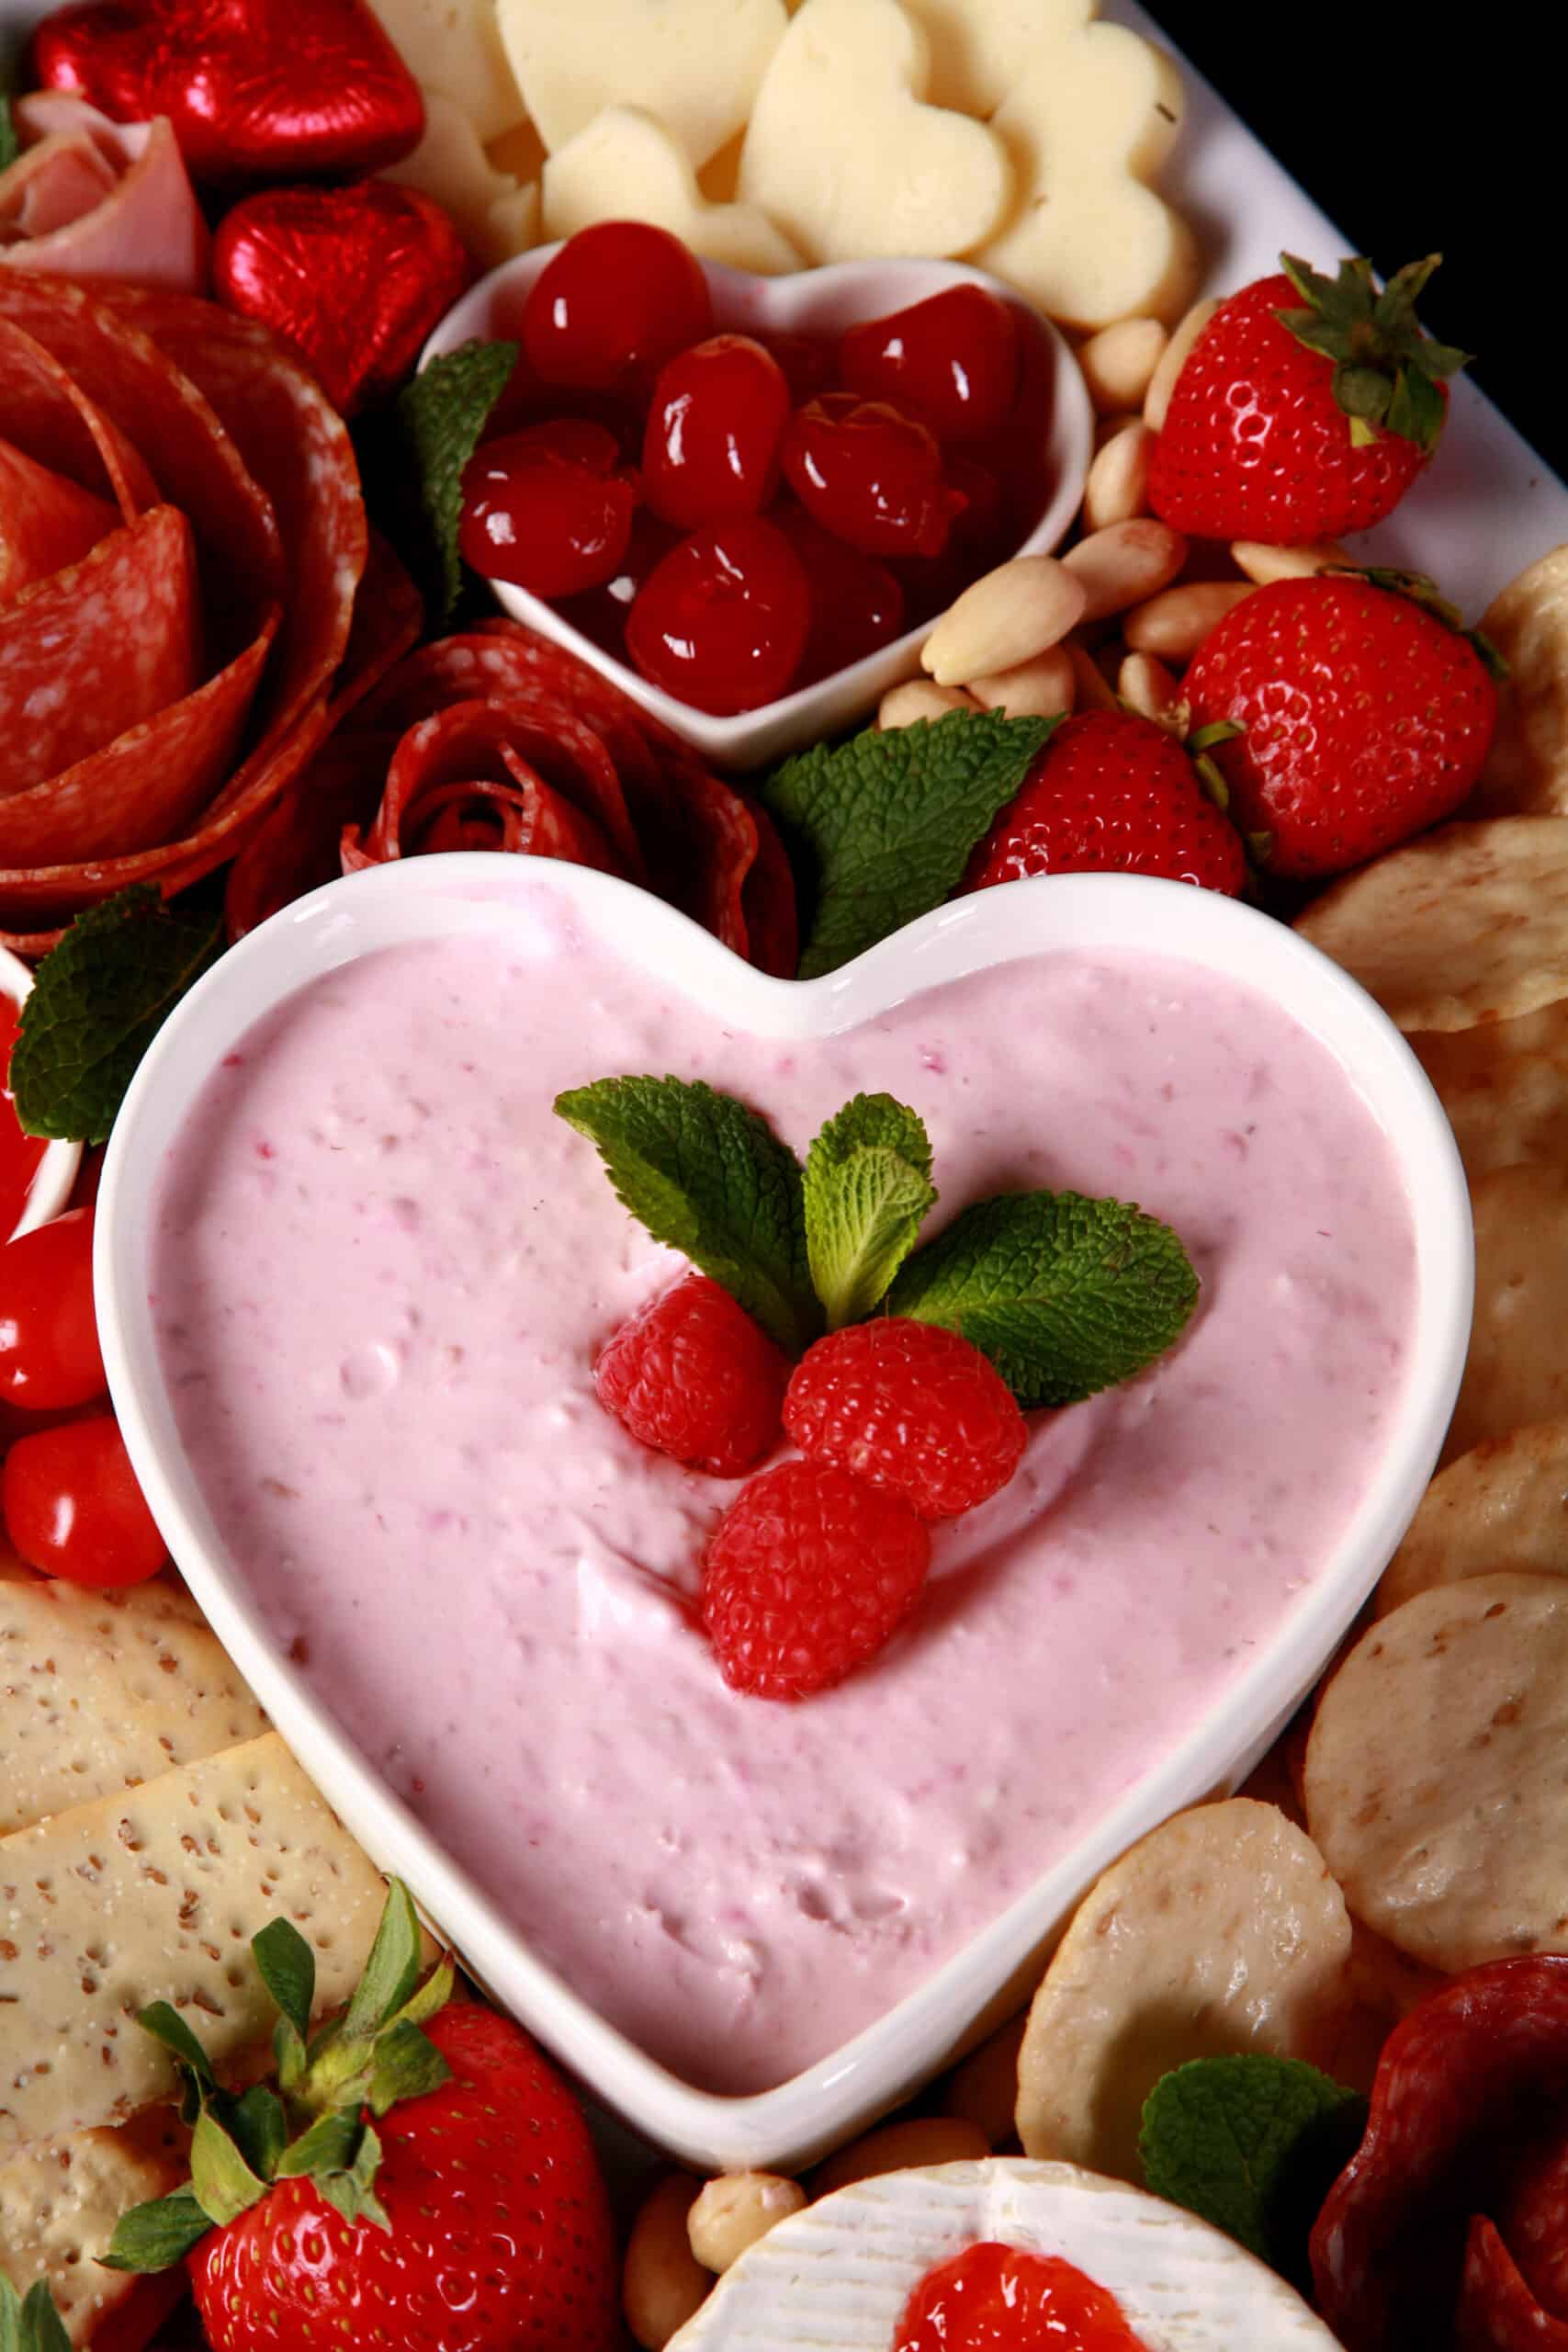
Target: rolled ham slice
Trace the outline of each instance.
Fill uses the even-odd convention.
[[[131,125],[117,125],[85,100],[68,92],[42,92],[18,101],[12,111],[24,152],[0,176],[0,266],[56,272],[82,282],[115,282],[198,294],[208,288],[210,238],[168,119]]]

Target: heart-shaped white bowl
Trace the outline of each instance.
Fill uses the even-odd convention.
[[[1472,1249],[1467,1193],[1453,1140],[1424,1074],[1393,1026],[1350,979],[1289,930],[1238,903],[1179,885],[1120,876],[1040,878],[975,896],[932,913],[834,975],[807,985],[773,979],[747,967],[684,917],[635,888],[583,868],[474,854],[403,862],[333,883],[277,914],[228,954],[177,1010],[146,1056],[115,1126],[99,1199],[96,1274],[101,1338],[115,1404],[138,1475],[172,1551],[214,1627],[300,1760],[378,1863],[401,1874],[479,1978],[605,2101],[654,2140],[705,2168],[798,2164],[887,2109],[942,2064],[983,2017],[1022,1991],[1041,1952],[1097,1873],[1138,1836],[1179,1808],[1236,1781],[1302,1698],[1394,1548],[1435,1462],[1458,1388],[1470,1322]],[[164,1375],[149,1290],[160,1181],[166,1156],[207,1077],[258,1021],[309,981],[389,945],[479,934],[504,940],[540,889],[628,962],[748,1035],[807,1041],[859,1026],[921,990],[1052,949],[1163,956],[1261,992],[1323,1044],[1384,1129],[1407,1198],[1416,1268],[1406,1374],[1384,1452],[1344,1535],[1239,1673],[1222,1707],[1196,1724],[1024,1894],[914,1992],[844,2047],[773,2089],[746,2097],[716,2097],[679,2081],[604,2021],[534,1955],[524,1937],[389,1791],[280,1650],[222,1537],[182,1447]]]
[[[908,259],[843,263],[783,277],[765,277],[704,262],[718,330],[839,334],[858,322],[884,316],[959,284],[979,285],[1009,302],[1030,337],[1029,379],[1039,403],[1050,492],[1048,503],[1020,540],[1017,553],[1048,553],[1063,540],[1081,504],[1093,444],[1094,414],[1081,372],[1064,336],[1001,282],[962,263]],[[933,623],[930,620],[841,671],[757,709],[731,717],[714,717],[672,698],[574,627],[547,602],[507,582],[491,582],[492,592],[508,613],[563,645],[614,680],[627,695],[719,767],[739,772],[759,767],[862,719],[889,687],[919,673],[919,651]],[[560,245],[536,247],[492,270],[448,313],[426,344],[421,365],[473,339],[514,338],[525,295]]]
[[[77,1142],[51,1141],[45,1147],[28,1190],[25,1204],[10,1238],[18,1238],[59,1216],[67,1205],[80,1166],[83,1147]],[[28,966],[8,950],[0,948],[0,989],[19,1012],[32,989],[33,976]]]

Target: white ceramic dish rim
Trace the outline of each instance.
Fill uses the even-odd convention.
[[[403,1875],[479,1979],[614,2109],[655,2142],[705,2168],[799,2164],[886,2109],[931,2075],[1108,1861],[1159,1820],[1240,1779],[1303,1697],[1394,1549],[1436,1460],[1457,1392],[1468,1336],[1473,1268],[1468,1195],[1452,1136],[1425,1075],[1397,1032],[1357,984],[1291,931],[1249,908],[1180,885],[1122,876],[1074,876],[1017,883],[937,910],[836,974],[808,984],[773,979],[744,965],[686,918],[634,887],[585,869],[459,854],[398,864],[332,883],[277,914],[230,952],[174,1013],[145,1057],[115,1126],[100,1188],[96,1270],[100,1333],[112,1396],[139,1479],[197,1600],[287,1742],[378,1864]],[[460,932],[504,931],[516,899],[544,884],[632,958],[760,1035],[799,1036],[845,1028],[922,989],[1045,947],[1124,946],[1173,956],[1264,989],[1328,1046],[1386,1126],[1409,1192],[1419,1267],[1410,1379],[1391,1444],[1356,1525],[1233,1692],[1223,1721],[1205,1721],[1035,1885],[904,2001],[840,2050],[773,2090],[734,2098],[692,2089],[630,2043],[531,1954],[520,1934],[380,1782],[269,1640],[184,1462],[160,1378],[144,1275],[148,1210],[165,1148],[203,1077],[259,1018],[313,977],[381,946]]]
[[[788,330],[818,320],[830,329],[890,312],[957,285],[979,285],[1021,312],[1048,354],[1052,373],[1052,403],[1046,446],[1055,484],[1046,508],[1014,553],[1048,553],[1062,541],[1080,507],[1094,441],[1095,416],[1081,371],[1067,339],[1011,287],[966,263],[903,258],[841,263],[770,278],[703,260],[721,324]],[[576,653],[701,753],[728,769],[751,768],[865,717],[888,687],[918,673],[919,650],[934,623],[929,619],[859,662],[763,707],[730,718],[709,715],[674,699],[578,629],[546,600],[504,582],[486,582],[504,611]],[[529,249],[497,266],[473,286],[433,332],[421,356],[421,368],[475,336],[488,339],[497,333],[497,308],[525,293],[562,246],[560,242]]]
[[[18,1238],[62,1213],[69,1201],[80,1166],[83,1148],[79,1142],[51,1141],[46,1145],[29,1187],[22,1214],[13,1228],[10,1238]],[[33,974],[28,966],[9,950],[0,947],[0,989],[19,1010],[33,987]]]

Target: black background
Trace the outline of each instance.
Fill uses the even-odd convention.
[[[1432,8],[1393,0],[1295,0],[1292,6],[1203,5],[1201,0],[1145,0],[1166,31],[1319,205],[1383,274],[1434,249],[1446,256],[1421,308],[1427,330],[1476,356],[1472,377],[1559,472],[1568,470],[1568,267],[1560,242],[1568,214],[1568,16],[1560,0],[1482,0],[1482,6]]]

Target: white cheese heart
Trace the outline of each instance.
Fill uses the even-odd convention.
[[[1001,103],[1024,68],[1042,25],[1041,0],[903,0],[910,14],[923,26],[931,44],[931,76],[928,95],[931,102],[986,118]]]
[[[1004,218],[1013,182],[1001,142],[981,122],[926,103],[931,48],[922,28],[894,0],[805,0],[775,53],[757,96],[740,161],[739,194],[769,214],[816,262],[910,254],[943,258],[967,252],[995,232]]]
[[[552,153],[587,126],[605,107],[626,105],[643,107],[664,124],[695,165],[701,165],[741,129],[788,19],[782,0],[496,0],[501,37],[528,112]]]
[[[482,143],[509,129],[525,110],[502,48],[493,0],[371,0],[373,10],[427,97],[433,90],[454,101],[472,124],[478,141]]]
[[[382,175],[434,197],[452,215],[474,256],[488,268],[531,245],[538,235],[538,187],[534,181],[523,183],[495,166],[481,145],[471,117],[455,101],[432,89],[424,91],[426,126],[423,138],[413,153]]]
[[[1151,2352],[1335,2352],[1336,2340],[1292,2289],[1224,2233],[1172,2205],[1070,2165],[1002,2158],[896,2173],[856,2183],[781,2222],[730,2267],[709,2299],[671,2341],[667,2352],[778,2352],[787,2345],[820,2352],[889,2352],[908,2298],[931,2270],[976,2244],[991,2241],[1067,2260],[1116,2297],[1128,2324]]]
[[[801,254],[759,209],[742,202],[711,203],[705,198],[687,154],[652,115],[633,107],[609,107],[546,161],[542,175],[543,235],[547,240],[564,239],[596,221],[631,218],[669,230],[704,258],[765,276],[792,272],[803,266]]]
[[[992,124],[1011,155],[1021,192],[1019,209],[1001,233],[977,257],[982,265],[1016,286],[1056,321],[1094,329],[1128,315],[1177,316],[1190,302],[1199,274],[1196,246],[1185,222],[1145,185],[1165,159],[1180,126],[1184,102],[1180,76],[1168,58],[1125,27],[1093,21],[1097,0],[1035,0],[1035,27],[1027,62]]]

